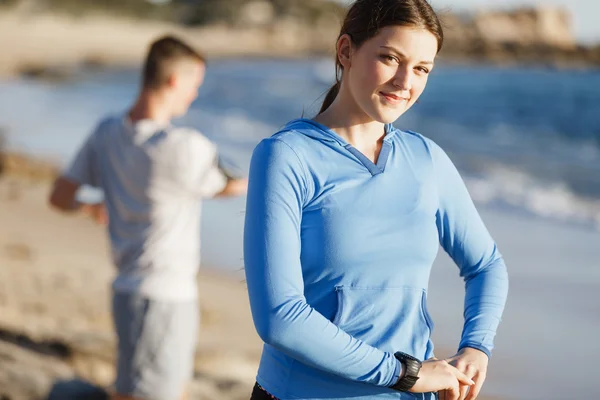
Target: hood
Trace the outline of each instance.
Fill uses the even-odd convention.
[[[289,122],[283,130],[292,130],[299,133],[316,140],[324,142],[330,142],[337,143],[344,147],[349,146],[349,143],[335,132],[329,128],[319,123],[307,118],[301,118]],[[396,132],[396,128],[391,124],[386,124],[385,129],[386,135],[384,140],[388,140]]]

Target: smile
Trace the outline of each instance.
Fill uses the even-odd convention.
[[[395,104],[399,104],[403,102],[407,102],[408,98],[395,95],[395,94],[383,92],[379,92],[380,95],[384,98],[390,103]]]

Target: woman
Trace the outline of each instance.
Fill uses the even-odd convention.
[[[337,43],[337,80],[316,118],[291,121],[283,130],[258,144],[252,157],[244,239],[245,266],[252,313],[258,333],[265,343],[252,399],[432,399],[437,397],[447,400],[476,398],[485,378],[488,360],[506,299],[508,284],[505,263],[479,216],[460,177],[448,156],[433,142],[417,133],[397,130],[390,124],[408,110],[422,93],[443,40],[441,25],[426,0],[357,0],[349,9]],[[429,273],[440,244],[456,263],[466,283],[465,324],[457,355],[447,360],[434,359],[430,336],[433,325],[425,307]]]

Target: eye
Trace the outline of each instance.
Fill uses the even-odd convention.
[[[394,62],[399,64],[400,63],[399,59],[395,56],[387,54],[383,54],[379,57],[385,61],[389,63],[390,63]]]
[[[425,74],[427,74],[431,71],[429,69],[423,66],[420,66],[416,67],[417,70]]]

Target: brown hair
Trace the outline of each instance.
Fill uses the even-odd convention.
[[[423,28],[429,31],[438,39],[438,53],[441,49],[443,42],[443,30],[440,22],[436,14],[427,0],[356,0],[348,10],[338,38],[346,34],[350,36],[354,46],[359,47],[365,42],[378,34],[382,28],[389,26],[406,26]],[[340,90],[343,68],[336,53],[336,83],[331,87],[326,95],[319,114],[325,111],[332,104]]]
[[[143,69],[143,84],[144,88],[157,89],[166,83],[173,69],[173,65],[183,60],[188,60],[197,61],[203,64],[207,63],[204,56],[201,53],[194,49],[183,41],[173,36],[164,36],[154,41],[150,46]]]

